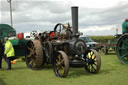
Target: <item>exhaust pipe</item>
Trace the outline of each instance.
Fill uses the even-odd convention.
[[[75,39],[79,37],[78,28],[78,8],[79,7],[75,6],[71,8],[72,12],[72,23],[73,35],[72,34],[74,40],[75,37]]]

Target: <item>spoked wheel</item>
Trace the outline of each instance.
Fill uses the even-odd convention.
[[[44,59],[43,54],[42,46],[39,40],[34,40],[30,41],[27,43],[26,52],[25,58],[26,60],[27,67],[33,69],[37,69],[41,68],[44,61],[42,60]]]
[[[60,51],[59,51],[55,53],[53,64],[53,68],[56,76],[59,77],[63,78],[67,76],[68,75],[69,67],[69,63],[68,56],[64,53],[66,52]]]
[[[128,34],[124,34],[124,35],[120,37],[117,43],[117,46],[116,51],[117,55],[121,62],[121,63],[126,64],[128,64]]]
[[[34,30],[30,33],[30,37],[34,38],[37,34],[38,36],[38,32],[35,30]]]
[[[101,60],[99,55],[96,50],[89,49],[91,50],[87,50],[89,51],[85,54],[86,56],[85,55],[86,59],[85,57],[86,64],[85,68],[88,72],[93,73],[98,73],[100,69],[101,65]]]
[[[108,51],[107,47],[105,46],[104,45],[101,49],[102,54],[107,55]]]

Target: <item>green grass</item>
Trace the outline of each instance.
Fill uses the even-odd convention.
[[[70,70],[68,76],[65,78],[59,78],[54,75],[53,70],[51,65],[47,66],[47,65],[41,70],[32,70],[27,68],[25,62],[17,62],[16,64],[12,65],[12,70],[9,71],[5,70],[7,67],[7,65],[4,61],[3,64],[3,69],[0,70],[0,85],[128,85],[128,65],[125,65],[121,64],[117,57],[114,53],[111,53],[111,54],[104,56],[105,55],[101,55],[102,64],[100,72],[97,74],[91,74],[85,71],[84,68],[70,68]]]

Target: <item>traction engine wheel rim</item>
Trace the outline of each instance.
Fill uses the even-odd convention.
[[[88,72],[93,73],[98,73],[100,69],[101,65],[101,61],[100,56],[96,50],[91,49],[84,55],[86,55],[86,59],[85,57],[86,63],[85,68]]]
[[[67,76],[69,71],[69,63],[68,56],[64,53],[66,52],[60,51],[59,51],[55,53],[53,64],[53,68],[56,76],[59,77],[63,78]]]
[[[121,62],[121,63],[126,64],[128,64],[128,34],[124,34],[124,35],[120,37],[117,43],[117,46],[116,51],[117,55]]]
[[[25,58],[26,60],[27,67],[33,69],[37,69],[41,68],[44,61],[43,60],[43,52],[41,44],[39,40],[33,40],[31,41],[30,41],[27,43],[26,52]]]

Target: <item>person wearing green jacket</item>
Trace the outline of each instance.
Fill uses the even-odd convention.
[[[13,56],[14,58],[15,54],[14,49],[12,44],[8,39],[8,37],[5,37],[5,41],[6,41],[5,45],[5,49],[4,53],[7,61],[8,66],[7,70],[10,70],[11,68],[11,60]]]
[[[128,33],[128,19],[127,19],[123,22],[122,27],[122,32],[123,34]]]

